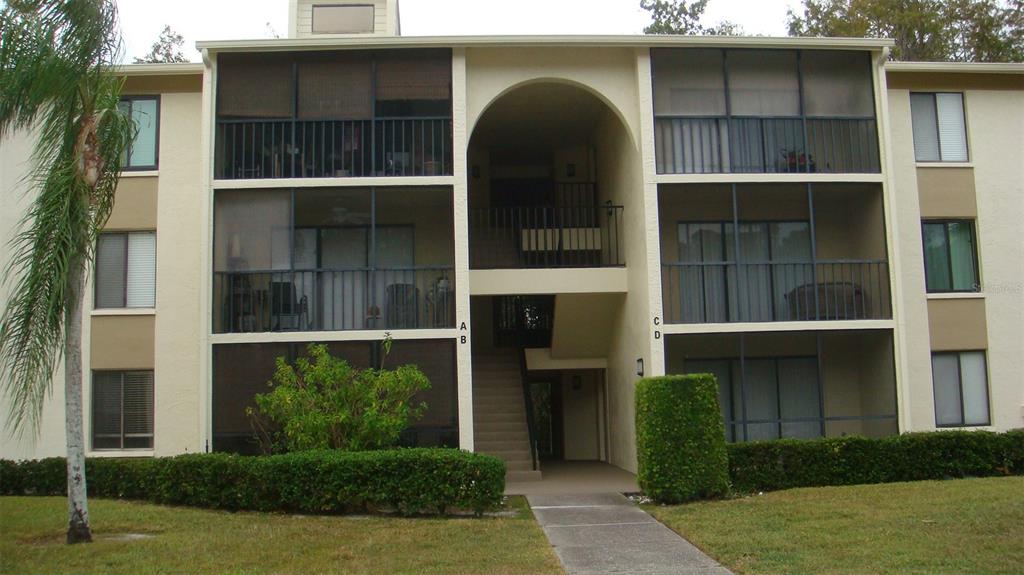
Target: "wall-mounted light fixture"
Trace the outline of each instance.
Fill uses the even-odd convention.
[[[636,374],[641,377],[645,376],[644,375],[644,362],[643,358],[638,358],[636,361]]]

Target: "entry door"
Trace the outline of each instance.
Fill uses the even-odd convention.
[[[414,235],[412,226],[382,226],[375,229],[376,259],[374,278],[374,304],[383,313],[383,324],[378,323],[378,328],[418,328],[419,304],[423,296],[418,290],[414,265]]]
[[[373,328],[367,325],[370,314],[370,303],[368,297],[368,227],[344,227],[342,228],[325,228],[320,230],[319,254],[320,268],[325,270],[321,276],[320,288],[323,305],[323,324],[325,330],[345,330]]]

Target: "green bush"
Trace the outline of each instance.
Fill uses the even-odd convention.
[[[644,493],[656,501],[664,503],[677,503],[694,499],[721,496],[728,492],[728,464],[723,422],[717,399],[718,389],[714,376],[706,374],[645,378],[638,383],[636,391],[636,423],[638,470],[637,481]]]
[[[267,456],[242,456],[216,453],[183,455],[165,458],[91,458],[85,463],[90,496],[133,499],[169,504],[231,510],[281,511],[311,513],[338,513],[393,510],[404,514],[445,513],[454,509],[472,510],[478,514],[500,505],[504,490],[505,464],[495,457],[452,449],[399,449],[376,451],[350,452],[322,450]],[[66,473],[63,457],[32,461],[0,461],[0,495],[65,495]]]
[[[788,439],[732,444],[728,446],[729,472],[733,488],[740,492],[768,491],[798,487],[859,484],[938,479],[1024,474],[1024,429],[1001,433],[978,431],[949,431],[912,433],[876,439],[855,436],[809,440]]]
[[[356,369],[343,359],[332,356],[324,344],[309,344],[308,349],[309,358],[299,356],[291,366],[284,357],[277,358],[275,372],[269,386],[271,391],[254,397],[257,408],[247,411],[267,452],[282,452],[327,449],[341,449],[351,451],[388,448],[396,445],[402,432],[428,408],[424,402],[413,404],[415,394],[430,388],[430,380],[415,366],[408,365],[390,369]],[[385,358],[390,350],[391,340],[387,339],[381,344]]]

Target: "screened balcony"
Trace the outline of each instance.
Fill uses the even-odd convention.
[[[656,166],[658,174],[744,173],[879,173],[880,165],[870,55],[865,52],[767,50],[652,49],[655,128]]]
[[[214,333],[453,328],[455,292],[452,193],[448,188],[371,189],[341,189],[269,190],[219,190],[215,196],[215,226],[213,291]]]
[[[278,356],[290,361],[307,355],[307,343],[274,342],[270,343],[218,344],[213,346],[212,405],[212,446],[213,451],[257,454],[265,452],[267,440],[265,432],[274,431],[266,420],[255,426],[246,409],[254,406],[254,395],[267,392],[266,382],[272,378]],[[345,341],[323,342],[331,354],[343,359],[356,368],[379,367],[382,361],[388,369],[404,365],[417,365],[430,381],[430,389],[417,393],[412,400],[416,403],[424,402],[428,406],[423,416],[401,434],[399,445],[413,447],[458,447],[458,420],[457,378],[455,367],[455,341],[451,339],[411,340],[394,340],[389,354],[384,358],[379,341]]]
[[[734,442],[793,438],[806,439],[852,435],[879,437],[898,434],[895,366],[891,330],[727,334],[668,335],[665,343],[666,371],[672,374],[709,373],[715,376],[719,387],[719,405],[723,415],[727,441]]]
[[[451,55],[449,50],[397,50],[380,52],[356,51],[316,52],[293,54],[223,54],[218,61],[215,179],[313,178],[452,175]]]
[[[891,319],[892,311],[881,190],[877,185],[855,184],[709,185],[662,186],[658,193],[661,232],[663,304],[666,322],[674,324]]]

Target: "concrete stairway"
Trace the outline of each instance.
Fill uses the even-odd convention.
[[[475,450],[498,457],[505,461],[507,470],[506,481],[511,482],[539,480],[541,473],[532,469],[528,428],[522,388],[522,378],[517,349],[511,348],[502,348],[473,353],[473,393]]]

